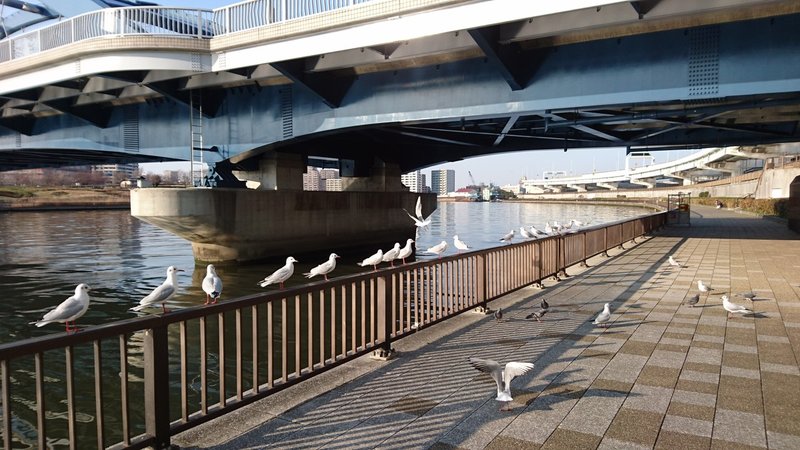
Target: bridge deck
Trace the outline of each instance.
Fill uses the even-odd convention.
[[[503,322],[469,313],[422,331],[396,344],[403,356],[386,364],[361,359],[229,416],[181,435],[176,443],[189,447],[226,449],[243,448],[515,448],[800,448],[800,425],[794,415],[800,408],[800,261],[800,239],[784,225],[722,210],[696,207],[691,228],[672,228],[609,259],[598,258],[590,269],[541,291],[529,287],[494,303],[507,311]],[[536,362],[535,372],[513,382],[514,411],[501,413],[494,398],[494,383],[467,364],[468,356]],[[719,294],[753,290],[760,298],[751,303],[757,317],[726,319]],[[693,309],[680,303],[696,291],[696,281],[702,279],[715,289]],[[612,302],[613,322],[608,329],[597,328],[588,322],[606,302]],[[541,324],[522,319],[544,298],[548,299],[552,310]],[[665,258],[671,253],[688,267],[670,270]]]

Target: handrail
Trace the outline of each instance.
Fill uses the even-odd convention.
[[[122,448],[167,447],[172,436],[370,352],[390,352],[392,342],[423,328],[470,310],[516,290],[564,272],[566,268],[658,228],[666,222],[663,212],[555,236],[487,249],[297,286],[289,289],[247,296],[208,306],[196,306],[165,315],[129,319],[92,327],[71,335],[57,334],[0,345],[0,381],[2,385],[2,424],[5,448],[10,448],[16,421],[28,420],[27,429],[36,429],[40,448],[48,439],[63,438],[87,448],[86,436],[96,439],[97,448]],[[68,429],[51,432],[46,412],[49,406],[63,402],[66,394]],[[95,385],[95,399],[75,398],[73,387],[76,382]],[[77,421],[77,417],[94,416],[94,424]],[[60,380],[64,383],[44,383],[44,379]],[[23,398],[21,408],[12,406]]]
[[[44,51],[95,38],[132,36],[133,35],[166,36],[182,38],[205,39],[251,29],[347,7],[376,0],[250,0],[214,9],[184,8],[155,6],[107,8],[82,14],[51,25],[18,35],[0,40],[0,63],[34,55]]]

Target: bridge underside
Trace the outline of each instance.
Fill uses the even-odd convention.
[[[743,20],[760,14],[730,15],[727,22],[703,24],[702,20],[661,22],[654,26],[601,28],[564,37],[536,35],[535,22],[523,21],[371,47],[310,56],[290,61],[274,61],[204,73],[191,72],[192,53],[166,50],[158,62],[118,50],[115,56],[130,58],[131,67],[126,71],[84,74],[49,85],[4,94],[0,128],[0,170],[37,166],[115,161],[190,160],[189,122],[192,111],[204,113],[204,144],[207,162],[229,161],[238,170],[252,170],[264,154],[276,151],[365,162],[362,166],[371,167],[374,156],[405,171],[485,154],[527,150],[620,147],[654,150],[762,144],[800,141],[800,52],[797,48],[800,13],[784,4],[775,17]],[[80,61],[86,67],[96,55],[86,55]],[[670,1],[654,2],[653,12]],[[629,8],[640,19],[648,14]],[[227,51],[228,61],[234,61],[235,51]],[[162,69],[167,58],[171,69]],[[701,24],[687,29],[685,23]]]

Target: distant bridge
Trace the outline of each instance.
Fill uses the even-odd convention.
[[[690,184],[692,173],[697,171],[710,170],[726,172],[730,174],[736,170],[735,162],[752,159],[763,159],[780,156],[776,153],[768,153],[772,150],[768,147],[725,147],[706,149],[674,161],[642,167],[588,174],[571,177],[560,177],[554,178],[522,181],[521,185],[527,193],[540,193],[548,190],[560,192],[566,188],[582,192],[592,188],[617,189],[620,183],[638,184],[650,188],[655,187],[657,179],[674,178],[683,180],[683,184]]]

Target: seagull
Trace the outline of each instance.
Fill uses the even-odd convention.
[[[570,222],[570,227],[573,226],[580,228],[585,226],[585,223],[574,219],[571,219]]]
[[[545,236],[548,234],[547,233],[543,231],[536,228],[536,227],[532,225],[528,228],[530,229],[530,233],[535,236]]]
[[[453,241],[454,245],[458,252],[459,253],[462,251],[466,251],[470,249],[470,247],[465,243],[459,239],[458,235],[454,235],[453,237]]]
[[[290,278],[294,272],[294,268],[293,264],[299,262],[290,255],[286,260],[286,264],[282,267],[278,269],[270,275],[257,283],[260,287],[265,287],[271,284],[279,283],[280,289],[284,289],[284,282]]]
[[[548,223],[547,221],[544,230],[544,232],[549,235],[555,234],[554,233],[554,228],[550,225],[549,221]]]
[[[69,297],[61,303],[54,309],[45,314],[41,320],[29,323],[40,327],[53,322],[58,322],[65,323],[67,333],[79,331],[74,322],[85,314],[89,306],[90,300],[88,293],[91,289],[87,284],[81,283],[75,287],[74,295]],[[74,328],[70,328],[71,321]]]
[[[512,400],[510,386],[511,381],[518,376],[524,375],[531,371],[534,367],[534,363],[512,362],[508,362],[503,369],[499,363],[493,360],[470,357],[469,362],[473,367],[482,372],[488,373],[494,380],[497,385],[497,395],[496,400],[502,402],[508,402],[510,411],[510,403]],[[505,410],[501,407],[501,411]]]
[[[327,261],[322,263],[317,266],[313,268],[308,272],[303,274],[307,278],[311,278],[318,275],[323,275],[325,280],[329,280],[327,274],[331,272],[335,269],[336,265],[336,259],[340,257],[335,253],[331,253]]]
[[[699,294],[696,294],[686,299],[684,303],[685,303],[693,307],[699,302]]]
[[[209,304],[210,298],[214,298],[213,304],[215,304],[221,294],[223,286],[221,278],[217,274],[215,268],[211,263],[207,267],[207,273],[202,282],[202,289],[207,295],[206,305]]]
[[[503,313],[501,308],[499,308],[494,312],[494,316],[496,320],[496,322],[501,322],[503,317]]]
[[[668,259],[670,266],[679,268],[683,267],[681,263],[677,262],[671,254]]]
[[[701,292],[708,292],[712,290],[714,290],[713,289],[706,285],[702,280],[698,280],[697,284],[698,286],[698,290]]]
[[[723,306],[726,311],[728,311],[728,318],[731,318],[731,314],[739,313],[744,314],[752,313],[753,311],[743,306],[730,302],[730,301],[727,295],[723,295],[722,298]]]
[[[506,242],[510,244],[514,236],[515,231],[512,229],[511,231],[500,239],[500,242]]]
[[[448,244],[443,240],[442,242],[436,245],[431,247],[426,250],[426,253],[430,254],[434,254],[438,255],[439,258],[441,258],[441,254],[446,251]]]
[[[377,267],[382,261],[383,257],[383,253],[380,248],[376,253],[365,259],[361,262],[356,264],[360,266],[365,266],[372,265],[375,271],[377,271]]]
[[[606,324],[603,326],[607,327],[607,323],[610,319],[611,315],[610,308],[610,304],[605,302],[603,310],[596,318],[593,323],[593,324],[597,325]]]
[[[392,268],[394,266],[393,261],[396,259],[400,252],[401,248],[399,243],[395,243],[394,247],[383,254],[382,262],[389,262]]]
[[[401,249],[397,256],[397,259],[402,259],[404,265],[406,263],[405,259],[409,257],[413,252],[413,248],[412,244],[414,243],[414,240],[409,238],[410,239],[407,239],[406,245]]]
[[[169,312],[168,311],[165,306],[165,302],[177,292],[178,283],[177,276],[177,272],[183,272],[183,269],[178,269],[174,266],[168,266],[166,273],[166,279],[161,285],[157,287],[149,294],[140,300],[139,305],[129,309],[132,311],[140,311],[157,303],[161,303],[163,313]]]
[[[541,319],[548,311],[547,309],[539,309],[541,310],[532,313],[526,316],[525,319],[536,319],[537,322],[541,322],[540,318]]]
[[[403,209],[403,210],[414,222],[416,227],[420,228],[425,229],[431,224],[431,218],[432,214],[425,219],[422,213],[421,196],[418,196],[416,204],[415,211],[416,217],[411,215],[407,210]]]
[[[549,310],[549,303],[545,300],[547,299],[542,299],[542,300],[540,305],[541,309],[545,310]]]
[[[523,227],[520,227],[520,235],[523,237],[521,238],[528,239],[536,237]]]

